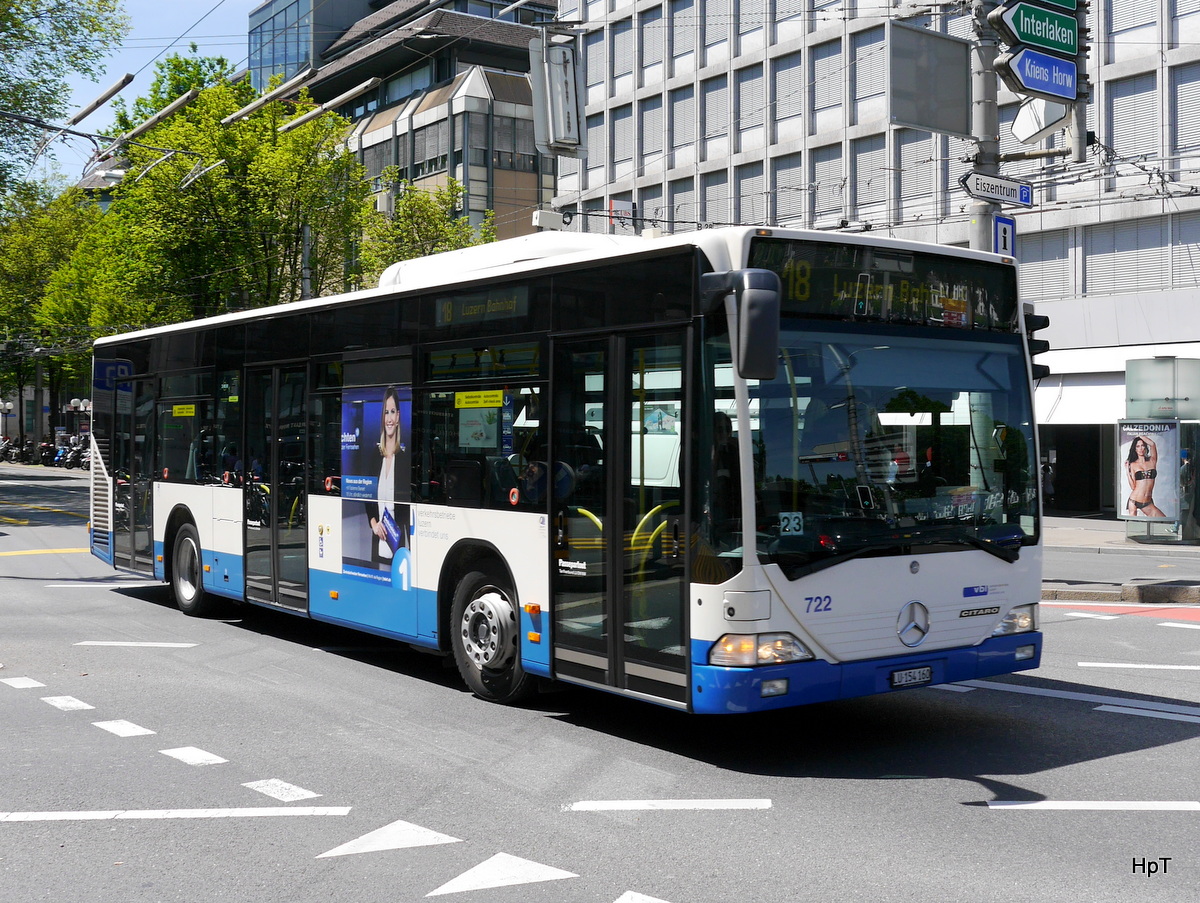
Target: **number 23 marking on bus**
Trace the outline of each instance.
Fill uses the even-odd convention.
[[[806,613],[812,613],[827,612],[831,610],[832,606],[832,597],[828,595],[822,596],[811,596],[805,597],[806,605]]]

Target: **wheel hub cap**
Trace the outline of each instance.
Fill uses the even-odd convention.
[[[514,657],[517,622],[516,612],[509,600],[495,587],[486,587],[466,606],[460,627],[465,652],[478,668],[498,669],[503,667]]]

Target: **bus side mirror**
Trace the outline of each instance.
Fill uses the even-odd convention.
[[[780,318],[782,287],[779,277],[773,271],[762,269],[748,269],[736,273],[734,289],[738,314],[738,333],[737,364],[739,375],[747,379],[770,380],[775,378],[778,366]]]

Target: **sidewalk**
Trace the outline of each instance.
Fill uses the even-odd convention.
[[[1160,543],[1140,543],[1126,538],[1126,521],[1094,516],[1083,517],[1045,516],[1045,549],[1073,551],[1084,553],[1164,556],[1200,559],[1200,545]],[[1093,584],[1044,582],[1042,599],[1047,600],[1084,600],[1135,604],[1200,603],[1200,582],[1182,580],[1172,581],[1135,580],[1124,584],[1101,583]]]

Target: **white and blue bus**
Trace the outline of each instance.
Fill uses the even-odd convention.
[[[550,681],[586,686],[698,713],[748,712],[986,677],[1038,667],[1042,545],[1030,357],[1013,259],[978,252],[849,234],[737,227],[651,238],[549,232],[397,264],[372,289],[103,338],[95,344],[91,549],[114,568],[170,582],[180,610],[197,616],[230,599],[357,629],[453,656],[469,689],[484,699],[512,703]]]

